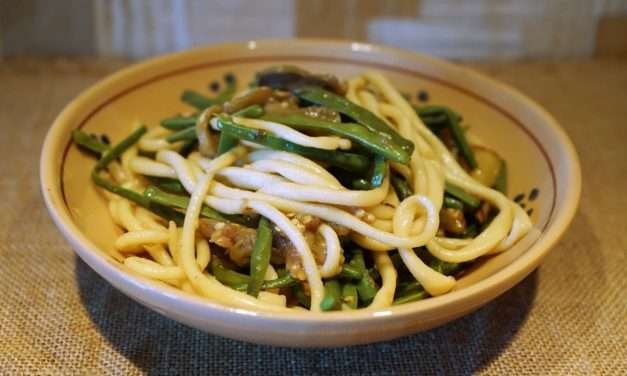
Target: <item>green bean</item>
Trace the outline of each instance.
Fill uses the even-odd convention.
[[[116,145],[107,150],[103,153],[101,158],[94,167],[94,171],[98,172],[106,168],[110,162],[116,159],[125,151],[137,142],[147,131],[146,127],[142,125],[134,131],[126,138]]]
[[[447,125],[451,132],[452,137],[456,144],[462,156],[473,170],[478,167],[474,154],[467,141],[463,130],[459,124],[461,121],[461,116],[449,108],[442,106],[423,106],[425,107],[414,108],[415,111],[421,118],[432,130],[436,130],[442,126]]]
[[[257,230],[256,238],[250,258],[250,277],[247,290],[248,294],[256,297],[258,295],[265,277],[265,275],[269,265],[272,245],[272,231],[270,223],[265,217],[261,217]]]
[[[422,290],[415,290],[417,291],[412,291],[404,295],[400,296],[393,301],[393,305],[397,305],[402,304],[418,301],[427,298],[429,295],[426,291]]]
[[[343,114],[351,118],[371,131],[381,136],[394,141],[396,144],[400,145],[411,154],[414,146],[412,142],[402,137],[393,129],[387,125],[384,121],[368,110],[354,103],[343,97],[319,87],[311,86],[296,89],[295,93],[298,97],[312,103],[326,107]]]
[[[239,143],[239,139],[230,134],[226,132],[221,132],[218,143],[217,154],[219,156],[227,152],[233,148]]]
[[[141,126],[118,144],[109,149],[105,150],[100,159],[93,168],[91,175],[93,182],[98,186],[110,192],[120,196],[139,205],[168,220],[173,220],[180,226],[183,222],[183,215],[167,207],[153,204],[142,195],[129,189],[124,188],[113,183],[100,175],[101,171],[107,168],[108,164],[119,157],[125,151],[137,142],[146,131],[145,127]]]
[[[366,305],[370,303],[373,299],[376,294],[377,290],[376,284],[368,272],[366,268],[363,253],[360,249],[354,251],[354,254],[350,264],[362,273],[362,278],[358,281],[357,286],[358,295],[361,302]]]
[[[148,186],[144,192],[144,197],[152,202],[165,206],[181,210],[186,210],[189,203],[190,197],[172,194],[160,190],[154,186]],[[245,226],[250,227],[254,224],[254,220],[251,217],[247,216],[231,214],[223,214],[204,204],[201,209],[200,216],[206,218],[224,222],[232,222],[244,225]]]
[[[215,105],[216,104],[222,104],[232,99],[236,92],[236,90],[237,86],[235,81],[231,81],[233,82],[227,82],[226,87],[220,92],[218,94],[213,101]]]
[[[261,289],[264,290],[292,287],[298,284],[298,280],[297,280],[290,275],[285,275],[275,279],[263,281]],[[236,290],[246,292],[248,288],[248,282],[244,283],[241,283],[230,286]],[[245,276],[244,274],[238,273],[243,276]]]
[[[342,268],[342,269],[340,273],[340,277],[348,279],[357,280],[361,279],[363,275],[362,271],[349,264],[345,263]]]
[[[169,178],[155,177],[148,177],[152,185],[153,185],[161,190],[171,193],[178,194],[188,194],[185,188],[179,180]]]
[[[399,201],[402,201],[409,196],[413,195],[413,191],[407,182],[404,177],[399,176],[395,174],[391,174],[391,183],[398,197]]]
[[[243,117],[248,118],[259,118],[263,116],[264,116],[265,112],[264,108],[257,104],[256,105],[252,105],[244,108],[234,113],[233,116]]]
[[[218,144],[217,155],[221,155],[229,151],[239,143],[239,139],[231,135],[226,132],[221,132]],[[233,116],[238,116],[250,118],[256,118],[262,116],[264,113],[264,109],[259,105],[252,105],[236,112]]]
[[[358,305],[358,295],[357,288],[354,284],[350,283],[346,283],[342,288],[342,301],[345,305],[351,309],[356,309]]]
[[[297,285],[298,281],[290,275],[288,274],[272,280],[263,281],[262,288],[263,290],[270,289],[290,287]]]
[[[388,165],[385,159],[381,156],[375,156],[373,167],[373,172],[371,176],[370,183],[371,188],[373,189],[381,186],[385,177],[385,175],[388,169]]]
[[[341,306],[341,288],[339,282],[336,280],[331,280],[326,282],[324,288],[324,297],[320,303],[320,309],[323,311],[338,310]]]
[[[276,150],[288,151],[328,163],[334,166],[355,172],[364,172],[369,166],[369,161],[366,156],[358,154],[344,152],[325,150],[302,146],[282,139],[262,130],[249,128],[236,123],[226,116],[218,116],[219,122],[223,131],[235,137],[263,145]]]
[[[443,261],[434,257],[434,259],[429,263],[429,267],[442,274],[447,275],[451,275],[456,273],[461,268],[461,264],[457,263],[454,263]]]
[[[183,224],[184,220],[184,215],[168,207],[153,203],[148,200],[141,194],[131,190],[124,188],[113,183],[103,177],[97,171],[92,171],[91,179],[98,186],[108,191],[124,198],[141,206],[168,221],[172,220],[179,226]]]
[[[443,113],[441,114],[429,116],[420,116],[420,118],[430,129],[434,130],[438,130],[445,126],[448,121],[448,118],[446,114]]]
[[[169,129],[176,130],[176,132],[171,134],[166,137],[166,141],[170,143],[181,141],[192,141],[197,140],[197,135],[195,125],[198,117],[192,116],[194,117],[180,118],[173,118],[164,120],[161,124]],[[234,116],[251,117],[258,117],[263,115],[263,108],[257,104],[243,109],[235,113]],[[223,153],[218,153],[219,155]]]
[[[507,183],[508,178],[507,165],[505,161],[501,159],[501,165],[494,184],[494,188],[505,195],[507,195],[508,181]]]
[[[415,292],[419,290],[424,290],[424,289],[420,283],[414,279],[411,280],[411,281],[399,283],[396,289],[396,291],[394,295],[397,297],[409,294],[413,292]]]
[[[474,153],[470,147],[466,139],[464,131],[459,124],[458,118],[449,110],[447,110],[447,114],[449,118],[449,125],[451,132],[453,138],[461,154],[468,164],[471,169],[475,169],[479,166],[474,156]]]
[[[75,143],[80,146],[96,154],[101,155],[109,149],[109,146],[103,143],[92,137],[86,133],[78,129],[74,129],[72,132],[72,138]]]
[[[454,111],[449,108],[444,106],[432,105],[427,105],[425,106],[414,106],[414,110],[418,116],[423,117],[438,117],[443,116],[447,117],[451,114],[458,122],[462,120],[461,116]]]
[[[444,196],[443,206],[446,208],[450,208],[454,209],[463,210],[464,206],[462,202],[456,198],[453,197],[448,195]]]
[[[214,101],[197,92],[193,90],[184,90],[180,98],[184,102],[200,110],[204,110],[205,109],[216,103]]]
[[[295,90],[295,93],[298,97],[307,101],[332,109],[345,115],[351,118],[371,131],[377,133],[382,137],[386,138],[401,146],[410,156],[413,151],[414,147],[412,142],[406,139],[401,136],[373,113],[362,107],[349,101],[345,98],[333,93],[318,87],[306,87]]]
[[[175,116],[173,117],[164,119],[160,123],[161,126],[167,129],[175,131],[179,131],[187,128],[195,126],[197,120],[197,116]]]
[[[242,285],[247,285],[249,281],[249,276],[229,269],[225,266],[221,262],[218,257],[212,257],[210,265],[213,276],[220,282],[228,286],[235,288]]]
[[[371,131],[359,124],[351,123],[336,123],[315,118],[301,114],[266,114],[261,119],[287,125],[296,129],[300,130],[316,132],[322,132],[347,138],[361,145],[366,149],[378,155],[384,156],[385,158],[405,164],[409,163],[410,155],[408,152],[388,138],[381,137],[379,133]]]
[[[194,127],[188,127],[176,132],[169,135],[165,138],[167,142],[172,143],[180,141],[196,140],[197,138],[196,128]]]
[[[311,304],[311,297],[309,296],[305,293],[303,285],[300,283],[295,286],[294,286],[292,291],[293,291],[299,303],[304,307],[308,309],[310,308]]]
[[[461,188],[447,182],[445,184],[445,192],[454,197],[458,199],[466,205],[476,210],[480,205],[480,200],[478,199]]]

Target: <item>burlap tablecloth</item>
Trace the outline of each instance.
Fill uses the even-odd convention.
[[[119,62],[50,60],[46,61],[10,60],[0,64],[0,305],[0,374],[235,374],[347,374],[627,374],[627,272],[626,253],[627,162],[627,61],[556,63],[483,64],[476,67],[519,88],[552,111],[571,136],[581,156],[584,184],[580,210],[563,241],[550,253],[542,267],[510,291],[477,312],[440,328],[387,343],[338,349],[306,350],[265,347],[225,339],[185,327],[145,308],[119,293],[76,257],[49,219],[39,192],[38,157],[45,132],[62,107],[81,90],[123,64]]]

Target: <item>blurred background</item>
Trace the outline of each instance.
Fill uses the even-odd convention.
[[[459,60],[510,59],[553,59],[610,56],[627,56],[627,0],[359,0],[230,0],[208,1],[162,0],[0,0],[0,57],[27,56],[92,56],[141,58],[210,43],[266,38],[328,37],[377,42]]]

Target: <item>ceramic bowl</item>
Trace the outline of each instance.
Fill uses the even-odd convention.
[[[565,231],[576,211],[581,187],[579,163],[573,145],[555,120],[539,105],[515,90],[478,73],[429,56],[371,44],[321,40],[279,40],[275,41],[253,41],[205,47],[160,57],[128,67],[95,84],[70,103],[57,118],[47,134],[41,156],[41,187],[50,215],[75,252],[103,278],[134,300],[170,318],[207,332],[256,343],[292,346],[337,346],[386,340],[407,335],[441,325],[477,309],[512,287],[535,269]],[[455,290],[445,295],[409,304],[373,311],[291,314],[274,314],[236,309],[186,294],[168,286],[133,274],[109,256],[106,251],[119,233],[108,214],[104,200],[90,182],[89,171],[94,162],[70,143],[70,131],[76,127],[91,133],[106,133],[114,141],[128,134],[134,122],[140,121],[149,126],[157,126],[159,120],[175,113],[189,110],[178,98],[185,87],[207,93],[209,83],[231,72],[241,82],[248,82],[256,71],[275,64],[294,64],[314,72],[332,73],[344,78],[372,68],[383,73],[403,92],[408,93],[416,102],[419,91],[428,93],[428,103],[448,105],[460,112],[475,134],[506,159],[509,169],[509,193],[523,204],[530,213],[535,228],[513,248],[504,253],[481,261],[473,271],[460,280]]]

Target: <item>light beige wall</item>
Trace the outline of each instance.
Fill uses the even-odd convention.
[[[0,0],[0,52],[6,55],[82,55],[121,56],[139,58],[209,43],[262,38],[329,37],[372,41],[420,51],[445,57],[463,59],[588,57],[597,54],[614,55],[627,54],[627,0],[298,0],[216,0],[212,1],[176,0]]]

